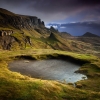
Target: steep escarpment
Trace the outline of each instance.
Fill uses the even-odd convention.
[[[60,33],[59,31],[52,27],[49,29],[45,27],[44,22],[39,19],[38,17],[34,16],[23,15],[15,14],[7,10],[0,8],[0,37],[1,39],[0,44],[0,48],[3,49],[9,50],[12,49],[22,49],[31,47],[37,49],[50,49],[63,50],[72,51],[83,52],[87,50],[87,49],[91,49],[92,50],[93,48],[91,44],[88,44],[80,41],[76,41],[69,38],[73,38],[70,34],[66,33]]]
[[[22,38],[21,39],[14,37],[16,36],[7,35],[5,36],[0,36],[0,49],[9,50],[13,49],[17,49],[26,48],[26,46],[27,44],[31,46],[31,41],[30,37],[22,35]]]
[[[20,29],[25,28],[23,29],[28,29],[28,30],[37,26],[40,27],[38,26],[43,27],[44,26],[44,22],[42,21],[40,20],[42,19],[40,19],[35,16],[28,16],[15,14],[4,9],[0,8],[0,26],[13,26],[15,28]]]
[[[6,50],[10,50],[12,43],[16,41],[16,39],[14,37],[10,36],[2,36],[4,37],[0,37],[0,45],[1,47],[0,48]]]
[[[41,28],[45,29],[45,26],[43,21],[40,20],[42,19],[37,18],[39,17],[33,16],[23,15],[15,14],[5,9],[1,8],[0,9],[0,48],[3,49],[9,50],[13,48],[23,48],[27,47],[27,43],[30,47],[32,45],[31,41],[31,37],[40,38],[42,35],[34,29],[39,29],[37,28],[41,29]]]

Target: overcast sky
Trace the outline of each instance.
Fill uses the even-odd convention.
[[[0,0],[0,7],[3,8],[4,8],[18,14],[29,15],[36,16],[42,19],[46,24],[51,23],[67,24],[70,23],[76,23],[83,22],[81,23],[88,21],[86,22],[92,21],[96,21],[96,22],[98,21],[99,23],[100,19],[100,0]]]

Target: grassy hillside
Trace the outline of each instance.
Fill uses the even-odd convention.
[[[1,50],[0,53],[0,93],[0,100],[68,100],[99,100],[100,98],[100,90],[99,86],[100,82],[99,78],[100,74],[100,61],[97,57],[92,55],[78,54],[70,52],[66,52],[62,51],[47,49],[27,49],[25,50],[11,51],[5,51]],[[88,80],[79,81],[76,86],[79,85],[82,87],[78,88],[73,87],[73,85],[68,85],[65,81],[64,84],[54,81],[31,78],[30,76],[21,75],[20,73],[10,71],[8,68],[8,63],[14,60],[14,59],[19,59],[23,54],[23,58],[24,60],[24,56],[29,57],[30,55],[31,59],[35,59],[39,60],[42,59],[46,59],[56,57],[56,58],[59,57],[63,56],[64,57],[70,57],[73,59],[75,59],[79,61],[77,62],[84,61],[89,63],[82,65],[82,66],[79,71],[82,73],[86,74],[88,76]],[[17,58],[16,57],[17,55]]]
[[[99,47],[96,47],[98,51],[94,48],[94,45],[90,42],[85,41],[81,41],[81,39],[78,40],[74,37],[69,36],[68,38],[64,38],[64,32],[62,36],[58,31],[47,29],[46,27],[36,24],[37,19],[33,21],[34,17],[28,16],[24,16],[15,14],[6,10],[0,8],[0,30],[5,30],[5,31],[9,30],[13,30],[13,34],[5,36],[0,36],[0,100],[99,100],[100,98],[100,59],[96,56],[95,56],[91,54],[96,54],[96,55],[100,54]],[[51,80],[45,80],[33,78],[32,77],[23,75],[17,72],[13,72],[9,70],[8,63],[14,61],[12,60],[21,59],[41,60],[44,59],[54,59],[52,58],[61,59],[67,59],[80,64],[81,64],[82,67],[75,73],[82,73],[86,75],[87,75],[88,79],[87,80],[83,80],[76,83],[76,87],[73,86],[72,83],[66,83],[65,81],[61,83]],[[100,46],[94,42],[92,42],[98,46]],[[9,50],[7,49],[8,47],[9,45]],[[7,50],[2,50],[5,49]]]
[[[48,31],[43,31],[46,29],[41,29],[40,27],[40,31],[43,32],[45,33],[39,33],[35,30],[34,29],[30,30],[23,29],[21,30],[16,29],[12,27],[13,28],[7,27],[9,28],[4,28],[0,27],[1,30],[8,30],[12,29],[14,33],[10,36],[16,37],[14,38],[18,38],[16,39],[21,42],[21,44],[15,43],[12,44],[12,48],[11,49],[13,48],[20,49],[18,48],[22,49],[20,48],[24,49],[25,47],[25,37],[28,36],[30,37],[32,44],[31,46],[27,43],[26,48],[28,47],[36,49],[39,48],[39,49],[43,48],[48,49],[52,48],[50,49],[60,50],[80,52],[84,52],[84,50],[87,54],[89,51],[89,53],[93,51],[94,49],[92,45],[91,44],[79,41],[72,40],[70,39],[66,39],[62,37],[57,33],[51,33],[53,34],[47,33],[46,32]],[[5,41],[7,41],[6,39]]]
[[[16,39],[14,43],[8,43],[7,39],[5,40],[3,40],[0,42],[0,46],[1,48],[4,47],[4,43],[1,42],[4,41],[6,41],[6,45],[11,45],[10,49],[23,49],[31,47],[37,49],[37,48],[42,49],[40,48],[49,49],[61,50],[68,51],[81,52],[89,53],[93,53],[94,50],[96,50],[92,44],[82,41],[77,41],[74,39],[70,39],[73,37],[67,33],[62,33],[59,32],[52,27],[49,29],[42,25],[41,26],[42,22],[36,17],[32,16],[28,16],[15,14],[5,9],[0,8],[0,19],[1,17],[0,24],[0,30],[13,30],[13,34],[10,36],[12,36]],[[31,41],[31,46],[28,42],[26,43],[25,41],[27,36],[30,37]],[[96,47],[98,49],[99,49],[97,45]],[[67,36],[68,35],[68,38],[66,38]],[[64,34],[68,34],[66,35]]]

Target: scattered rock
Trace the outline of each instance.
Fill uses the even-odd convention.
[[[27,60],[23,61],[26,63],[29,63],[29,61]]]
[[[82,88],[83,87],[82,84],[76,84],[76,88]]]

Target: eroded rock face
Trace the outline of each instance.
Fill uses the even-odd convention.
[[[31,40],[29,36],[26,36],[25,39],[25,48],[27,43],[28,44],[31,46],[32,44]]]
[[[13,30],[0,30],[0,36],[5,36],[13,34]]]
[[[36,26],[44,26],[44,22],[42,21],[40,20],[42,19],[40,19],[35,16],[27,16],[23,15],[11,14],[10,15],[6,13],[7,14],[3,13],[3,12],[4,11],[0,12],[0,16],[4,19],[0,19],[0,26],[4,25],[2,26],[7,25],[5,26],[10,25],[18,29],[24,28],[27,29],[34,28]]]
[[[8,50],[10,50],[11,47],[13,42],[17,42],[15,38],[11,36],[7,35],[8,36],[4,36],[0,37],[0,41],[1,49]]]
[[[31,46],[32,45],[31,40],[29,36],[23,36],[23,42],[19,40],[13,36],[9,35],[5,35],[7,36],[0,36],[0,49],[7,50],[11,50],[13,46],[14,48],[16,45],[17,44],[19,48],[23,48],[21,47],[26,48],[26,45],[29,44]]]
[[[55,33],[57,33],[59,31],[57,30],[53,27],[51,25],[50,30],[51,31]]]

